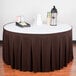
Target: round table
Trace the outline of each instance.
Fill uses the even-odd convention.
[[[39,72],[37,71],[45,72],[49,71],[58,70],[66,66],[67,66],[67,65],[71,60],[72,62],[73,56],[72,39],[72,27],[66,24],[62,24],[55,26],[49,26],[45,24],[44,24],[40,26],[35,25],[31,25],[31,27],[20,27],[15,25],[17,24],[13,23],[9,23],[4,26],[3,33],[3,59],[6,64],[11,65],[12,68],[17,69],[24,71],[30,71]]]

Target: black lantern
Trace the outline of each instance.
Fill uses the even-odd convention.
[[[57,10],[54,5],[53,8],[51,10],[51,26],[56,26],[57,24]]]

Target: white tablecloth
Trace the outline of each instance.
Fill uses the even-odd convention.
[[[42,26],[35,25],[31,25],[31,27],[20,27],[15,25],[17,24],[13,23],[11,23],[6,25],[5,24],[4,29],[11,32],[20,33],[21,33],[25,34],[23,33],[28,34],[51,34],[56,33],[65,32],[71,30],[72,28],[70,25],[66,24],[59,24],[56,26],[51,26],[46,24],[40,25]]]

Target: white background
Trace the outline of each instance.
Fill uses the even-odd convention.
[[[58,23],[64,24],[68,24],[72,26],[73,28],[73,40],[76,40],[76,33],[75,35],[76,29],[76,0],[0,0],[0,40],[3,40],[2,36],[3,37],[2,33],[3,35],[3,25],[9,22],[12,22],[16,20],[16,16],[24,16],[26,21],[30,23],[33,23],[35,18],[36,18],[37,13],[38,14],[41,14],[43,22],[44,21],[46,21],[47,13],[48,12],[50,11],[53,5],[55,5],[58,10]]]

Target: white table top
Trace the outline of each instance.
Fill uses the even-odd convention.
[[[42,26],[35,25],[31,25],[31,27],[23,27],[23,28],[18,26],[17,27],[15,23],[11,23],[6,25],[5,24],[4,29],[8,31],[17,33],[30,34],[48,34],[59,33],[68,31],[72,29],[72,27],[70,25],[66,24],[59,24],[56,26],[51,26],[46,24],[40,25]]]

